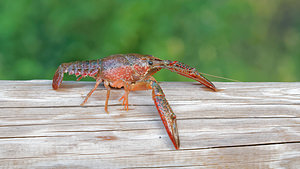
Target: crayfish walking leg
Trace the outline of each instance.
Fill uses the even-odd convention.
[[[101,82],[104,81],[100,78],[99,74],[96,79],[96,83],[94,87],[87,95],[85,99],[80,105],[82,106],[86,103],[88,99],[96,89]]]

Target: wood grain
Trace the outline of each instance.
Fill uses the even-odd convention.
[[[196,83],[188,82],[164,82],[160,83],[178,119],[178,125],[181,144],[181,149],[176,151],[168,137],[152,100],[150,91],[131,92],[129,96],[130,110],[126,113],[118,100],[125,92],[119,89],[113,90],[109,101],[109,114],[104,113],[104,106],[106,91],[104,87],[100,85],[84,107],[79,106],[85,96],[93,86],[94,82],[63,82],[62,88],[56,91],[52,89],[50,80],[33,80],[31,81],[0,81],[0,168],[161,168],[289,168],[300,168],[300,82],[280,83],[269,82],[251,83],[233,83],[215,82],[219,92],[213,92]]]

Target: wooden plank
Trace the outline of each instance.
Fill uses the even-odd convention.
[[[243,104],[254,105],[284,105],[300,105],[300,82],[280,83],[276,82],[244,83],[233,82],[229,83],[215,82],[215,83],[220,92],[213,92],[209,89],[205,88],[201,85],[195,82],[161,82],[160,84],[164,91],[170,103],[174,104],[180,104],[184,105],[191,104],[222,104],[239,105]],[[52,90],[51,81],[39,80],[32,81],[1,81],[0,107],[39,107],[44,106],[48,107],[53,106],[78,106],[83,100],[86,95],[94,85],[94,82],[64,82],[62,86],[59,90]],[[151,91],[136,91],[129,94],[130,104],[133,105],[153,105],[153,102],[151,98]],[[86,106],[103,106],[105,101],[106,91],[103,85],[100,85],[89,100]],[[111,92],[110,103],[112,105],[120,105],[119,99],[123,94],[123,89],[116,89]]]
[[[104,112],[104,104],[106,92],[103,86],[99,87],[83,108],[79,106],[85,96],[93,86],[93,82],[64,82],[62,88],[55,92],[51,87],[51,80],[34,80],[32,81],[1,81],[0,102],[0,168],[95,168],[99,167],[108,168],[174,167],[223,168],[300,168],[300,83],[215,83],[219,90],[218,92],[212,92],[195,83],[187,82],[164,82],[160,83],[178,119],[179,134],[181,141],[181,149],[176,151],[168,137],[151,98],[151,91],[132,92],[129,97],[130,109],[127,113],[117,100],[123,95],[123,90],[113,90],[109,105],[110,115]]]

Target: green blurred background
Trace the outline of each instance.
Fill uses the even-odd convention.
[[[35,79],[51,79],[58,65],[64,62],[95,59],[101,58],[112,54],[125,53],[151,54],[162,59],[178,60],[196,68],[201,72],[222,76],[243,81],[300,81],[300,57],[300,0],[294,0],[163,0],[79,0],[0,0],[0,79],[16,80]],[[159,81],[188,81],[188,79],[165,70],[154,75]],[[209,77],[212,81],[222,81],[222,80]],[[75,76],[69,79],[75,80]]]

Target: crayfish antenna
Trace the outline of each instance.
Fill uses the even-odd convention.
[[[215,91],[217,91],[217,90],[213,83],[207,79],[203,76],[202,77],[201,73],[196,70],[196,69],[189,66],[183,63],[176,61],[171,61],[167,60],[166,59],[164,68],[169,69],[169,70],[177,73],[186,77],[190,78],[199,82],[205,86]]]
[[[63,79],[64,74],[63,67],[60,65],[56,71],[53,78],[52,86],[54,90],[57,90],[61,84]]]

